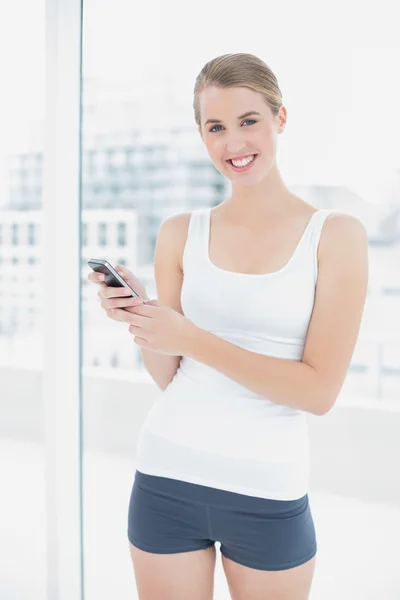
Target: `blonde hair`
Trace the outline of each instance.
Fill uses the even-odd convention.
[[[200,127],[200,122],[199,95],[206,87],[213,86],[224,88],[241,86],[249,88],[263,95],[273,114],[277,115],[282,104],[282,95],[276,77],[272,71],[264,61],[254,55],[246,53],[238,53],[234,54],[227,54],[219,56],[206,63],[200,72],[196,79],[194,87],[194,96],[193,105],[196,124]]]

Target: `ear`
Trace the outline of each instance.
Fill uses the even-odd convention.
[[[281,105],[279,112],[277,116],[279,124],[279,129],[280,129],[279,133],[283,132],[285,128],[287,120],[287,111],[285,106]]]

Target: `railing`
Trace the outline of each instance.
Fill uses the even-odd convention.
[[[308,415],[311,447],[311,483],[314,489],[396,505],[400,504],[400,488],[394,475],[400,462],[400,399],[392,398],[372,399],[351,391],[359,387],[353,379],[361,374],[350,374],[336,404],[330,412],[322,417]],[[132,373],[128,371],[98,368],[84,368],[83,373],[83,413],[84,449],[92,451],[110,452],[134,458],[138,434],[159,389],[147,373]],[[44,444],[44,411],[42,397],[42,372],[38,369],[23,369],[12,367],[0,367],[0,377],[2,388],[0,399],[0,436]],[[382,373],[382,382],[390,378],[400,383],[397,375]]]

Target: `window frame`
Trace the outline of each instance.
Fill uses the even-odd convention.
[[[81,244],[81,152],[82,36],[82,0],[46,0],[46,56],[43,192],[43,270],[44,276],[43,363],[43,389],[45,444],[46,530],[47,577],[45,597],[60,600],[84,600],[83,562],[82,457],[82,404],[81,361],[82,347],[80,266]],[[64,292],[68,281],[68,295]]]

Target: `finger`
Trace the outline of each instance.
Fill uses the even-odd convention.
[[[127,274],[126,270],[123,265],[119,264],[117,264],[116,263],[115,268],[119,274],[123,277]]]
[[[124,286],[118,287],[107,286],[105,283],[98,292],[98,296],[105,298],[128,297],[132,295],[132,290]]]
[[[107,310],[115,308],[126,308],[136,306],[143,304],[142,298],[135,297],[137,298],[115,298],[107,299],[109,298],[104,298],[101,303],[101,307]]]
[[[136,325],[132,324],[130,324],[128,328],[128,331],[134,335],[139,335],[139,334],[143,336],[143,333],[140,327]]]
[[[127,311],[117,308],[110,309],[106,312],[110,314],[111,318],[124,322],[135,325],[141,327],[140,323],[143,317],[139,316]]]
[[[107,316],[111,319],[117,321],[127,322],[126,321],[126,320],[120,317],[119,314],[118,309],[107,309],[106,312]],[[125,312],[123,311],[121,310],[121,312]]]
[[[92,271],[88,276],[88,279],[90,282],[99,283],[103,282],[105,279],[105,275],[101,273],[95,272]]]
[[[144,335],[142,331],[134,325],[130,325],[128,329],[129,333],[131,333],[134,337],[134,341],[137,345],[146,347],[148,343],[148,341],[146,338],[142,337]]]
[[[127,311],[131,312],[133,314],[139,314],[138,311],[139,308],[147,306],[147,303],[143,301],[144,302],[134,304],[130,306],[124,307],[124,310]],[[149,316],[147,315],[143,315],[145,314],[141,313],[141,316]]]
[[[113,320],[119,321],[120,319],[117,318],[112,309],[107,309],[106,312],[107,317],[108,317]]]

